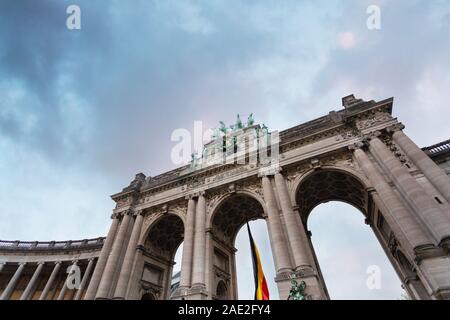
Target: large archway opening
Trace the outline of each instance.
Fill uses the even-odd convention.
[[[174,282],[173,280],[174,276],[175,256],[179,249],[183,240],[184,228],[183,221],[177,215],[171,214],[166,214],[161,217],[152,224],[149,231],[144,244],[144,252],[143,257],[144,263],[141,281],[141,293],[142,298],[153,297],[154,300],[162,300],[169,299],[173,290]]]
[[[233,194],[224,199],[213,214],[211,228],[212,237],[210,250],[212,264],[209,281],[211,285],[212,299],[253,299],[253,295],[254,285],[249,242],[246,227],[246,222],[249,221],[254,235],[255,241],[263,254],[265,261],[268,256],[272,267],[273,264],[267,230],[264,219],[264,209],[260,201],[251,195],[243,194]],[[263,243],[259,243],[260,238],[267,240]],[[238,275],[240,280],[238,287]]]
[[[238,292],[239,299],[244,300],[253,300],[255,287],[251,252],[248,234],[246,226],[242,226],[236,237],[235,246],[237,250],[236,255]],[[278,300],[279,298],[278,288],[274,280],[276,275],[275,269],[266,221],[262,219],[258,219],[249,223],[254,240],[259,250],[261,262],[267,283],[271,300]]]
[[[309,233],[309,242],[322,284],[329,298],[336,299],[390,299],[401,298],[403,293],[400,279],[401,271],[389,249],[388,239],[384,238],[379,224],[382,214],[375,204],[363,182],[356,176],[346,171],[333,169],[319,169],[306,176],[297,188],[296,201],[301,219]]]
[[[342,300],[352,299],[367,299],[371,300],[382,299],[401,299],[405,294],[401,282],[392,265],[369,226],[364,224],[365,218],[357,208],[342,202],[334,201],[327,203],[321,204],[314,208],[308,220],[308,228],[311,233],[311,240],[330,298]]]

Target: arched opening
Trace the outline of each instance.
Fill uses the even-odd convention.
[[[244,300],[253,300],[255,287],[251,252],[248,234],[246,226],[244,225],[239,229],[235,242],[235,246],[237,250],[236,255],[238,291],[238,298]],[[279,299],[279,295],[277,286],[274,280],[276,275],[275,268],[268,232],[266,221],[262,219],[258,219],[249,223],[254,240],[259,250],[261,262],[269,290],[271,300],[275,300]]]
[[[166,214],[155,221],[150,228],[144,244],[143,263],[144,263],[141,282],[141,289],[145,292],[151,292],[156,300],[169,299],[174,285],[173,281],[175,261],[175,256],[179,249],[183,239],[184,229],[183,221],[177,215],[171,214]]]
[[[400,298],[402,294],[401,283],[399,279],[401,272],[396,262],[396,258],[389,249],[389,237],[392,233],[383,216],[364,184],[358,177],[344,170],[326,169],[321,169],[313,172],[304,178],[297,188],[296,200],[301,218],[310,236],[309,243],[319,276],[326,293],[330,298],[343,299],[381,299]],[[370,226],[374,232],[369,232],[369,228],[364,228],[366,223]]]
[[[374,234],[364,222],[364,217],[359,210],[343,202],[333,201],[314,208],[308,220],[308,227],[311,233],[311,240],[317,260],[320,265],[321,272],[331,299],[368,299],[372,300],[379,299],[400,299],[404,293],[400,280],[393,267]]]
[[[250,248],[248,238],[237,236],[246,233],[246,228],[243,227],[247,221],[251,221],[264,218],[264,209],[260,201],[254,197],[243,193],[236,193],[225,198],[213,213],[211,224],[211,230],[212,236],[211,241],[210,252],[212,264],[209,281],[214,289],[212,299],[238,299],[237,273],[237,269],[249,271],[247,265],[249,261],[245,262],[245,267],[241,268],[241,261],[236,264],[236,252],[242,251],[246,253],[245,257],[251,259],[249,252]],[[251,282],[245,286],[244,290],[248,290],[249,286],[253,287],[253,274],[250,278]],[[259,235],[260,227],[252,231]],[[265,227],[265,221],[258,221]],[[252,273],[250,259],[250,272]],[[267,228],[265,234],[267,237]]]
[[[172,296],[180,284],[181,274],[181,265],[183,249],[183,243],[181,243],[175,253],[173,261],[174,263],[172,271],[170,289],[170,295],[168,296]]]
[[[228,298],[228,290],[226,285],[224,281],[220,280],[217,286],[216,292],[216,296],[218,300],[227,300]]]

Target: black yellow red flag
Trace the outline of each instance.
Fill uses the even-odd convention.
[[[252,236],[248,222],[247,221],[247,226],[250,243],[252,256],[254,276],[255,286],[255,291],[254,300],[269,300],[269,292],[266,281],[261,264],[259,252],[256,246]]]

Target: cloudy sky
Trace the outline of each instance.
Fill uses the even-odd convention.
[[[406,132],[422,147],[450,138],[448,118],[450,91],[450,2],[442,0],[274,1],[147,1],[79,0],[63,1],[1,0],[0,6],[0,239],[57,240],[93,237],[106,234],[113,203],[109,196],[128,184],[138,171],[153,176],[175,167],[169,156],[172,148],[171,133],[178,128],[193,130],[194,120],[201,120],[206,128],[216,126],[218,121],[233,122],[236,114],[254,113],[257,122],[266,124],[272,129],[284,129],[339,109],[341,97],[353,93],[358,97],[378,100],[394,96],[394,113],[406,126]],[[316,248],[332,297],[395,298],[399,296],[398,283],[373,292],[364,287],[366,267],[381,253],[378,245],[368,258],[374,238],[357,213],[347,206],[333,204],[317,208],[312,217],[311,227]],[[81,30],[68,30],[66,9],[72,3],[81,8]],[[368,5],[378,5],[381,10],[381,30],[369,30],[366,25]],[[239,265],[249,266],[248,245],[241,233],[238,238]],[[255,223],[255,237],[270,254],[265,226]],[[240,275],[241,297],[252,297],[248,286]],[[264,265],[273,290],[273,272],[269,257]],[[392,271],[384,257],[382,269]]]

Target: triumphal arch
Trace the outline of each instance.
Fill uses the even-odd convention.
[[[332,200],[343,201],[359,209],[372,229],[410,296],[414,299],[450,299],[450,140],[425,148],[420,148],[403,132],[404,126],[392,114],[393,98],[379,101],[364,101],[351,95],[342,99],[343,109],[278,133],[249,120],[245,125],[239,120],[231,131],[223,125],[199,155],[194,155],[190,164],[154,177],[138,173],[128,186],[112,197],[116,204],[106,238],[60,242],[0,241],[0,277],[1,299],[237,299],[236,267],[234,242],[237,233],[247,220],[262,219],[266,222],[276,271],[276,281],[281,299],[287,299],[292,279],[305,281],[308,299],[329,299],[326,286],[314,252],[308,227],[308,215],[318,204]],[[174,255],[182,242],[183,246],[180,280],[176,289],[171,288]],[[75,265],[80,266],[81,282],[74,290],[68,286],[66,268]],[[261,144],[267,147],[264,155],[258,151]]]

